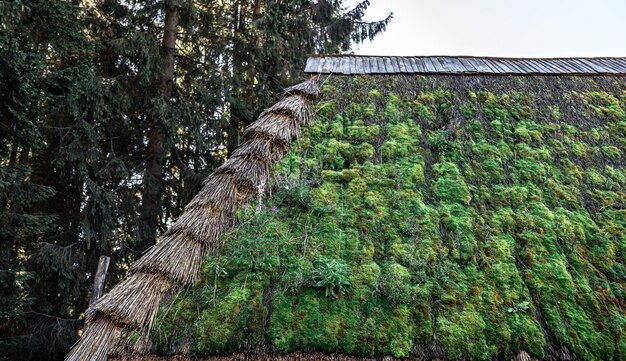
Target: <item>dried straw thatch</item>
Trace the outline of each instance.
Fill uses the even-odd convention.
[[[219,249],[222,234],[235,225],[235,210],[258,195],[259,187],[266,184],[270,173],[271,166],[285,154],[291,141],[300,135],[300,126],[311,117],[310,101],[318,95],[318,85],[313,79],[289,88],[282,94],[282,100],[267,110],[245,131],[245,142],[226,162],[207,178],[202,189],[187,206],[183,214],[163,236],[161,241],[154,246],[131,267],[131,273],[127,278],[89,308],[86,313],[86,328],[82,337],[65,359],[69,361],[103,361],[116,349],[123,334],[133,330],[149,331],[162,297],[174,287],[191,283],[196,279],[201,264],[206,255]]]

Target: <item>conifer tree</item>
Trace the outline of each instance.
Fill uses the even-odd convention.
[[[84,63],[82,54],[89,51],[90,44],[81,33],[82,27],[77,17],[78,7],[68,2],[32,0],[17,2],[4,2],[1,8],[0,59],[0,234],[1,281],[0,312],[0,341],[3,351],[0,358],[15,359],[52,359],[60,357],[71,343],[80,327],[79,314],[76,301],[83,298],[85,267],[84,257],[73,245],[81,233],[79,217],[63,205],[74,202],[79,213],[83,185],[76,186],[73,192],[65,192],[73,182],[73,177],[58,178],[58,164],[42,160],[59,151],[50,135],[61,126],[55,122],[66,109],[79,84],[83,84],[90,67]],[[74,168],[67,175],[79,174],[79,169]],[[65,226],[73,222],[74,228]]]
[[[352,43],[362,41],[383,31],[390,18],[372,24],[361,21],[369,2],[364,1],[351,11],[343,10],[343,1],[314,0],[235,0],[219,1],[162,0],[100,1],[23,0],[1,2],[0,13],[0,131],[0,348],[10,350],[0,356],[13,360],[61,359],[77,336],[100,255],[110,255],[113,261],[106,282],[114,285],[125,273],[129,264],[154,243],[168,222],[176,218],[200,187],[203,179],[239,144],[242,131],[281,90],[301,79],[307,53],[347,51]]]

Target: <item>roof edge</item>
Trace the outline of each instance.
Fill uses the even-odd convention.
[[[352,75],[379,74],[456,74],[479,75],[604,75],[621,76],[626,75],[626,57],[568,58],[509,58],[465,56],[374,56],[339,54],[335,55],[325,54],[315,54],[308,57],[304,72],[310,74],[329,74]]]

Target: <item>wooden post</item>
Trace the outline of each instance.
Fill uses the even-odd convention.
[[[94,281],[92,292],[89,304],[92,305],[96,301],[102,296],[106,276],[110,261],[110,257],[106,256],[101,256],[98,264],[97,271],[95,276]]]

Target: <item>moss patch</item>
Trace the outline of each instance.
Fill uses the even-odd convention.
[[[434,342],[442,347],[448,357],[481,360],[510,356],[523,349],[538,359],[566,349],[577,360],[626,360],[626,158],[626,86],[621,79],[606,78],[413,76],[371,77],[331,77],[317,106],[317,116],[286,159],[277,166],[273,197],[266,200],[264,210],[256,214],[254,206],[240,211],[241,226],[226,236],[225,251],[206,260],[200,281],[162,307],[151,336],[160,353],[167,353],[190,341],[192,354],[207,355],[259,348],[282,353],[304,350],[345,353],[350,355],[406,357]]]

